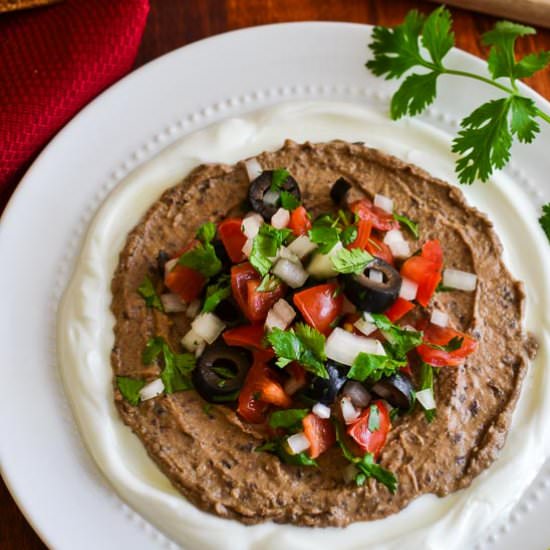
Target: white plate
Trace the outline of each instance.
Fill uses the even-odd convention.
[[[287,99],[317,98],[354,102],[386,102],[395,85],[371,76],[363,67],[370,27],[337,23],[303,23],[259,27],[218,36],[175,51],[133,73],[96,99],[60,132],[27,173],[4,214],[0,228],[0,286],[3,295],[0,322],[3,397],[0,401],[0,456],[3,476],[27,518],[51,548],[163,548],[172,543],[124,504],[101,477],[80,440],[58,376],[55,353],[55,315],[59,298],[66,284],[84,232],[94,212],[107,194],[127,173],[182,135],[231,115],[236,115]],[[479,544],[502,548],[544,548],[550,540],[550,522],[544,520],[550,511],[550,467],[548,463],[506,523]],[[514,163],[507,170],[512,177],[522,182],[531,203],[528,215],[535,216],[535,208],[550,200],[549,167],[550,129],[546,126],[533,145],[514,148]],[[457,119],[494,94],[492,89],[477,83],[447,79],[441,81],[438,102],[423,117],[424,122],[446,131],[456,131]],[[486,66],[478,59],[456,50],[449,56],[454,67],[483,72]],[[540,107],[550,112],[550,105],[526,87],[524,93],[533,97]]]

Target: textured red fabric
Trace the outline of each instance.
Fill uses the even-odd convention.
[[[37,153],[58,130],[82,107],[100,92],[129,71],[134,61],[143,32],[149,8],[148,0],[67,0],[61,4],[0,16],[0,211],[16,183]]]

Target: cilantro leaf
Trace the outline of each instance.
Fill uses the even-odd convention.
[[[270,292],[274,290],[278,287],[280,283],[280,279],[276,276],[268,273],[262,278],[260,285],[255,289],[259,292]]]
[[[287,450],[284,441],[280,439],[274,439],[276,440],[269,441],[260,446],[255,449],[256,452],[267,452],[275,454],[280,458],[282,462],[292,465],[312,466],[314,467],[318,466],[317,462],[309,457],[306,453],[302,452],[295,455],[290,454]]]
[[[371,405],[369,410],[368,429],[371,433],[380,429],[380,413],[378,407],[375,405]]]
[[[408,114],[413,116],[420,113],[435,100],[437,90],[436,85],[439,73],[435,72],[431,72],[424,74],[413,74],[408,76],[391,99],[390,110],[390,114],[392,119],[396,120]]]
[[[375,325],[383,334],[387,341],[393,356],[397,359],[404,359],[407,353],[422,343],[423,332],[419,331],[412,331],[404,329],[394,324],[383,314],[371,313],[371,316]]]
[[[550,243],[550,202],[542,206],[542,215],[538,220]]]
[[[196,238],[204,244],[210,243],[214,238],[216,234],[216,225],[212,222],[206,222],[201,225],[197,231]]]
[[[295,329],[296,334],[306,348],[309,348],[318,359],[324,361],[327,359],[325,348],[326,339],[324,335],[314,328],[304,323],[296,323]]]
[[[156,291],[154,286],[149,276],[145,276],[144,280],[138,288],[138,292],[144,299],[147,307],[154,308],[164,313],[164,308],[159,296]]]
[[[349,274],[353,273],[358,274],[362,273],[373,258],[369,253],[363,250],[356,248],[350,250],[343,248],[330,257],[331,261],[335,270],[340,273]]]
[[[200,272],[204,277],[209,278],[220,272],[222,268],[222,264],[216,254],[214,246],[208,242],[199,244],[194,248],[183,254],[178,260],[178,264],[185,266]],[[205,233],[204,237],[207,238],[209,235]]]
[[[433,349],[441,351],[450,352],[458,350],[462,346],[464,339],[463,337],[455,336],[445,345],[440,345],[434,344],[427,342],[426,345]]]
[[[270,191],[277,192],[281,191],[282,186],[290,175],[288,171],[283,168],[273,170],[272,175],[272,179],[270,189]]]
[[[258,272],[263,276],[267,274],[271,267],[279,249],[290,235],[293,232],[289,229],[277,229],[265,222],[260,228],[258,234],[254,237],[252,249],[249,261]]]
[[[510,100],[511,119],[510,128],[512,134],[517,136],[518,140],[521,142],[529,143],[533,141],[536,135],[540,131],[540,127],[535,118],[537,114],[536,105],[532,99],[518,96],[512,96]]]
[[[419,237],[418,223],[411,220],[406,216],[394,213],[393,215],[394,219],[400,223],[401,225],[406,227],[417,240]]]
[[[220,303],[231,295],[230,278],[226,275],[222,275],[215,284],[209,285],[206,290],[206,296],[202,308],[202,312],[213,312]]]
[[[146,382],[142,380],[132,378],[124,376],[116,376],[116,382],[117,386],[123,397],[131,404],[135,406],[139,405],[140,399],[140,393],[141,389],[145,386]]]
[[[426,363],[422,362],[420,369],[420,390],[430,389],[435,397],[434,388],[434,368],[430,365]],[[430,409],[424,411],[426,419],[428,423],[432,422],[436,415],[436,409]]]
[[[334,225],[336,222],[329,217],[322,217],[315,220],[311,228],[308,233],[310,240],[314,243],[318,245],[318,251],[323,254],[329,253],[339,241],[339,229]]]
[[[269,426],[274,429],[279,428],[292,428],[299,424],[301,425],[301,420],[309,413],[309,409],[287,409],[285,410],[276,411],[271,414],[269,421]]]
[[[362,382],[368,379],[373,382],[380,380],[383,377],[387,377],[392,375],[400,368],[408,363],[403,360],[397,360],[385,355],[377,355],[360,352],[355,359],[352,366],[347,375],[348,378]]]
[[[292,211],[300,206],[300,201],[291,193],[287,191],[283,190],[280,193],[280,199],[282,208]]]
[[[343,245],[346,246],[352,243],[357,239],[357,235],[358,231],[356,226],[350,225],[343,230],[340,235],[340,239]]]
[[[545,68],[550,62],[550,51],[541,51],[524,56],[520,61],[516,63],[514,73],[517,78],[526,78],[531,76],[536,72]]]
[[[432,60],[436,65],[440,65],[443,59],[454,45],[456,40],[452,31],[452,18],[450,12],[441,5],[429,15],[424,24],[422,31],[422,44],[428,51]]]

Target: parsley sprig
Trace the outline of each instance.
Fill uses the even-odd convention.
[[[372,44],[368,45],[375,56],[365,64],[375,75],[391,79],[400,78],[411,69],[420,68],[421,72],[409,74],[392,97],[390,111],[392,119],[398,119],[405,115],[417,115],[436,99],[438,77],[442,75],[452,75],[476,79],[499,89],[505,96],[483,104],[462,120],[461,129],[453,141],[452,150],[460,155],[455,166],[460,183],[471,184],[476,178],[486,182],[495,169],[503,168],[509,160],[513,139],[517,138],[520,142],[531,143],[540,129],[538,118],[550,124],[550,115],[540,110],[532,99],[521,95],[517,83],[518,79],[528,77],[550,64],[550,51],[544,51],[527,55],[518,60],[515,55],[515,43],[517,38],[536,33],[534,28],[506,21],[498,22],[493,29],[482,36],[482,42],[490,47],[488,66],[491,78],[474,73],[444,67],[443,60],[455,43],[451,13],[442,5],[426,17],[414,10],[408,13],[403,23],[394,28],[374,27]],[[509,86],[503,83],[500,78],[508,79]],[[427,57],[421,47],[428,51]]]

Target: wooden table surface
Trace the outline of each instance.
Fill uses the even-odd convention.
[[[275,1],[257,0],[150,0],[151,9],[142,43],[135,64],[136,68],[167,52],[200,39],[230,30],[267,23],[310,20],[341,21],[387,25],[394,25],[400,23],[409,9],[416,8],[426,13],[434,8],[433,3],[411,0],[279,0]],[[5,550],[16,550],[41,549],[46,548],[29,525],[10,496],[3,482],[0,479],[0,549]],[[484,58],[488,52],[481,46],[479,36],[494,24],[496,19],[464,10],[452,9],[458,47]],[[550,30],[538,29],[537,35],[522,39],[518,45],[518,51],[521,55],[542,49],[550,50]],[[550,70],[545,70],[526,81],[545,98],[550,99]]]

